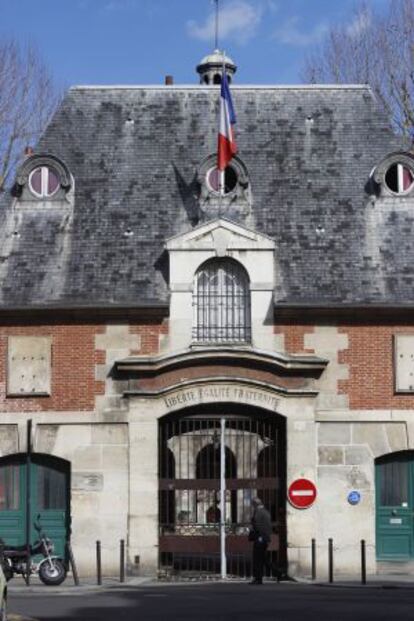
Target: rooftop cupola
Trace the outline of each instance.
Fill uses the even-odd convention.
[[[197,71],[200,76],[200,84],[209,85],[217,85],[221,84],[222,73],[224,65],[228,80],[230,84],[237,69],[237,67],[231,58],[229,57],[223,52],[216,48],[213,53],[204,57],[197,67]]]

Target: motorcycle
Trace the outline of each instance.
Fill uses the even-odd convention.
[[[30,547],[30,551],[31,561],[29,565],[29,570],[30,574],[38,573],[40,580],[46,585],[59,585],[66,579],[67,570],[64,562],[59,556],[52,556],[54,549],[54,545],[50,539],[44,533],[40,524],[40,513],[34,523],[34,527],[38,534],[38,540],[33,543]],[[26,545],[16,546],[10,546],[6,544],[0,538],[0,548],[3,559],[3,571],[7,581],[11,579],[16,574],[27,575],[27,550]],[[33,562],[32,557],[42,554],[44,558],[38,562]]]

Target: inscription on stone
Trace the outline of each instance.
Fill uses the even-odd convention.
[[[99,473],[91,472],[75,472],[72,476],[72,489],[80,491],[101,491],[103,488],[103,474]]]
[[[277,411],[279,400],[278,398],[264,391],[243,388],[235,386],[203,386],[205,387],[194,388],[186,390],[178,391],[164,398],[165,405],[169,409],[174,409],[183,406],[195,405],[201,403],[215,401],[232,401],[249,403]]]

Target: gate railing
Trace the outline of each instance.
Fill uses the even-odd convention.
[[[194,573],[219,575],[223,578],[233,575],[249,576],[251,572],[251,545],[247,537],[252,511],[251,500],[258,495],[269,511],[274,525],[274,534],[269,550],[269,576],[277,573],[271,568],[281,564],[279,537],[276,533],[276,524],[284,524],[283,486],[279,484],[285,468],[285,454],[284,441],[280,445],[279,426],[284,424],[276,419],[227,416],[214,416],[205,419],[196,416],[160,422],[159,463],[160,571],[166,573]]]

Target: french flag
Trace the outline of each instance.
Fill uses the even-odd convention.
[[[220,116],[218,140],[218,152],[217,167],[219,171],[224,171],[227,166],[233,157],[237,152],[237,146],[235,140],[233,127],[236,122],[236,118],[228,82],[226,73],[223,69],[223,74],[221,86],[220,103]]]

